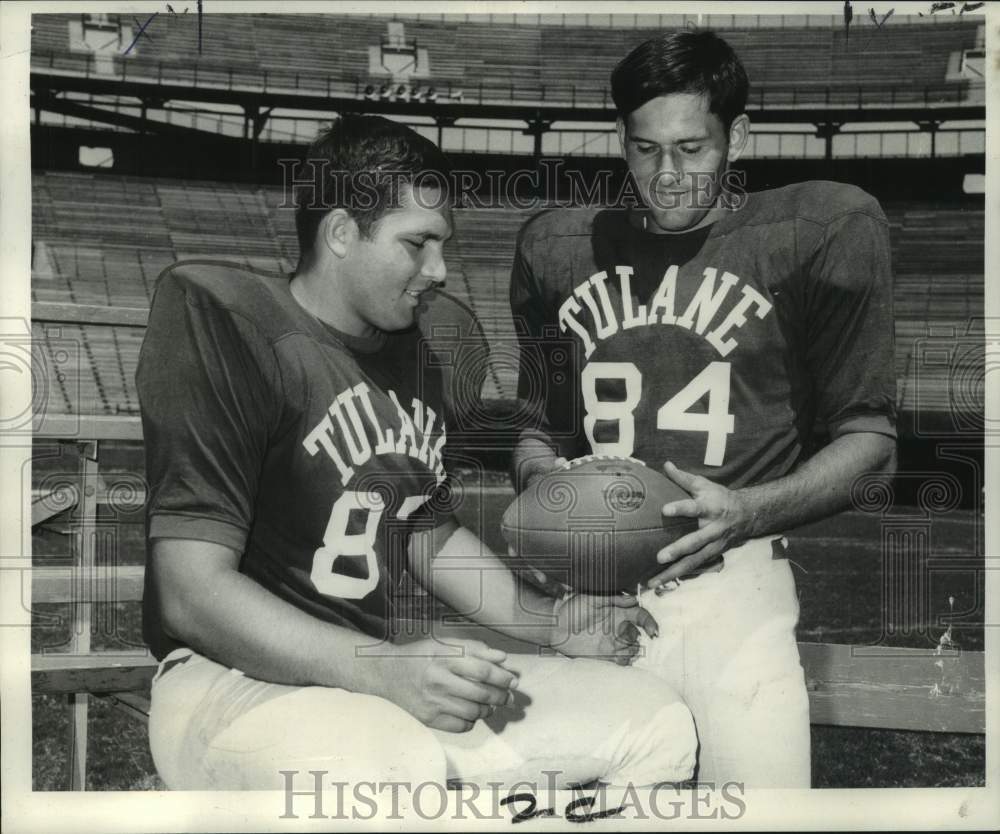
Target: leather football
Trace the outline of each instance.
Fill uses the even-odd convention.
[[[535,479],[505,511],[501,524],[502,535],[515,553],[548,577],[581,592],[603,594],[637,590],[638,586],[666,568],[655,560],[659,550],[697,528],[697,518],[663,516],[661,510],[665,503],[689,497],[687,493],[663,474],[632,458],[593,455],[574,459],[563,468]]]

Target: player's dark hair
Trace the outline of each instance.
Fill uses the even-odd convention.
[[[674,93],[708,94],[711,112],[718,115],[727,131],[735,118],[745,111],[749,86],[748,74],[732,47],[714,32],[709,30],[680,30],[659,35],[644,42],[629,53],[614,69],[611,76],[612,96],[619,115],[623,119],[653,98]]]
[[[295,201],[296,209],[296,226],[301,261],[306,260],[312,252],[321,221],[331,210],[342,208],[350,213],[363,237],[370,237],[377,222],[390,209],[399,207],[403,186],[424,185],[439,188],[441,201],[448,198],[451,166],[444,154],[436,145],[407,126],[379,116],[350,114],[341,116],[320,133],[308,149],[305,163],[296,175]]]

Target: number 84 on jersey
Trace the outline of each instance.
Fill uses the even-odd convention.
[[[628,457],[633,456],[635,445],[635,411],[644,395],[642,374],[636,365],[630,362],[590,362],[582,369],[581,384],[585,414],[584,430],[593,453]],[[730,411],[731,362],[713,361],[683,387],[658,406],[656,413],[657,430],[690,432],[704,435],[704,466],[721,466],[724,461],[728,436],[735,430],[735,420]],[[624,398],[601,399],[598,391],[607,389],[612,381],[617,383],[614,387],[624,391]],[[707,408],[703,411],[692,411],[693,406],[707,396]],[[618,438],[612,441],[605,439],[610,435]],[[616,425],[617,431],[612,428],[609,423]]]

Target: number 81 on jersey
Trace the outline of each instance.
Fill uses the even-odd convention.
[[[642,397],[642,374],[634,363],[626,362],[591,362],[585,366],[581,375],[582,389],[585,410],[584,429],[593,453],[621,456],[633,456],[635,444],[635,421],[634,412]],[[734,432],[735,418],[729,411],[731,363],[715,361],[710,363],[693,379],[657,410],[657,429],[705,433],[707,437],[703,464],[710,466],[722,466],[728,435]],[[605,380],[624,380],[625,399],[615,400],[600,400],[597,391],[598,382]],[[619,438],[613,442],[598,441],[594,435],[598,421],[617,422]],[[707,412],[699,413],[688,410],[700,400],[708,394]]]

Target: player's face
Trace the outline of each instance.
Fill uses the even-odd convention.
[[[641,197],[649,211],[647,229],[652,232],[677,232],[692,229],[704,220],[718,199],[723,173],[742,148],[741,133],[746,118],[734,121],[734,130],[727,131],[719,117],[709,111],[709,100],[705,94],[676,93],[652,99],[631,113],[619,129],[625,157]]]
[[[356,238],[350,255],[347,279],[342,288],[344,309],[358,322],[357,335],[373,335],[378,330],[389,332],[407,328],[415,322],[416,310],[423,294],[444,283],[446,275],[443,248],[452,233],[451,211],[444,194],[437,189],[423,188],[416,194],[404,187],[399,207],[386,212],[374,226],[370,238]]]

